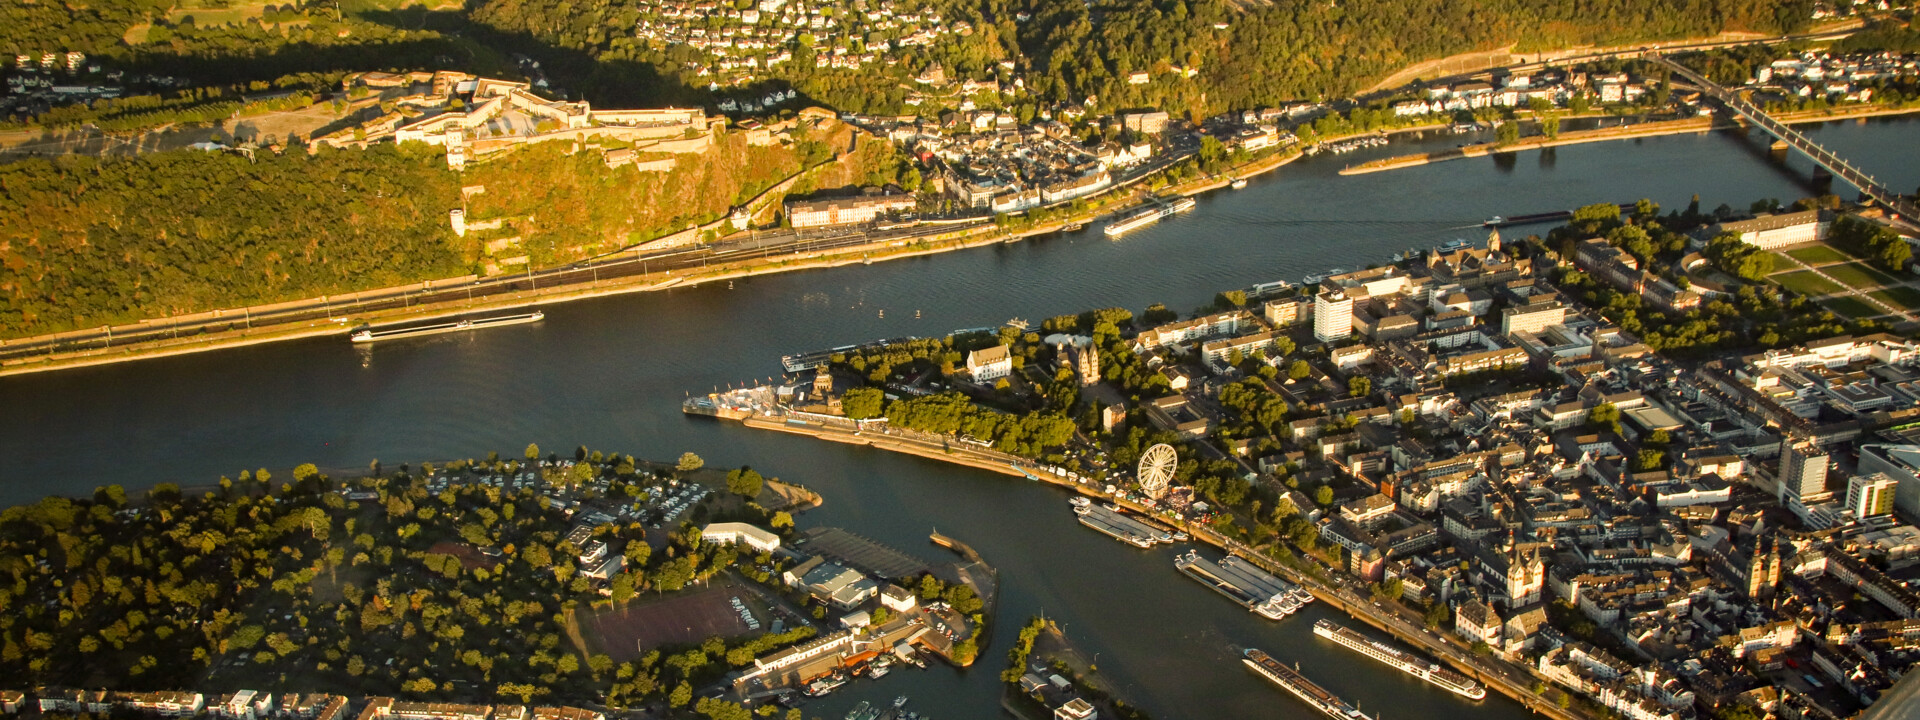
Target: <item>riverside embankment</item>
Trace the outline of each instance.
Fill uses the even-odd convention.
[[[1746,122],[1715,117],[1697,117],[1674,120],[1655,121],[1561,133],[1554,137],[1534,136],[1511,143],[1481,143],[1444,151],[1410,154],[1378,159],[1339,170],[1340,175],[1358,175],[1419,166],[1443,161],[1590,143],[1653,137],[1749,127]],[[1864,106],[1856,109],[1813,110],[1778,114],[1777,118],[1788,125],[1891,116],[1920,113],[1920,106],[1895,108]]]
[[[1312,576],[1277,561],[1252,546],[1122,497],[1053,473],[1022,457],[955,443],[943,436],[889,428],[883,423],[834,423],[783,416],[753,415],[740,420],[747,427],[802,435],[829,441],[893,451],[1051,484],[1093,498],[1108,502],[1188,533],[1193,539],[1245,558],[1306,588],[1330,606],[1443,661],[1485,685],[1554,720],[1584,720],[1582,716],[1532,692],[1531,686],[1536,680],[1529,669],[1491,658],[1476,658],[1467,647],[1418,624],[1397,606],[1370,601],[1358,586]]]
[[[638,292],[649,292],[773,274],[899,260],[1023,240],[1097,222],[1137,207],[1124,192],[1159,175],[1155,171],[1137,176],[1096,197],[1087,211],[1030,227],[1003,229],[982,221],[945,230],[938,226],[911,229],[903,233],[854,235],[791,243],[796,249],[775,254],[773,250],[753,247],[700,254],[622,257],[599,263],[551,269],[526,277],[462,278],[359,294],[340,300],[322,297],[255,308],[226,309],[177,318],[156,319],[125,326],[0,341],[0,376],[103,365],[317,337],[345,335],[364,324],[397,325]],[[1160,197],[1189,197],[1227,187],[1234,179],[1264,175],[1301,157],[1291,147],[1213,175],[1160,189]],[[1186,156],[1169,159],[1167,168]]]

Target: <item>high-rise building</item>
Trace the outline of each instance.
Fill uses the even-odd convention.
[[[1780,469],[1778,477],[1779,492],[1782,499],[1795,498],[1805,505],[1829,498],[1826,489],[1826,478],[1829,461],[1828,455],[1809,442],[1795,442],[1790,439],[1782,442]]]
[[[1891,514],[1894,509],[1898,483],[1894,478],[1884,473],[1856,476],[1849,479],[1846,500],[1846,508],[1854,513],[1856,518],[1863,519]]]
[[[1314,325],[1313,329],[1316,339],[1325,342],[1348,338],[1352,335],[1353,301],[1340,289],[1331,289],[1317,295],[1315,299]]]
[[[1908,519],[1920,518],[1920,445],[1876,444],[1861,445],[1860,452],[1859,473],[1870,475],[1882,473],[1896,481],[1895,509]]]

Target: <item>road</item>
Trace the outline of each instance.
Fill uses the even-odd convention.
[[[984,225],[984,220],[972,224],[926,226],[884,231],[850,230],[759,233],[702,247],[646,253],[627,251],[586,262],[457,284],[411,289],[345,302],[323,298],[269,312],[232,311],[215,320],[171,321],[164,319],[145,323],[136,331],[106,329],[52,340],[0,343],[0,360],[14,360],[69,351],[96,349],[245,328],[253,329],[304,324],[321,327],[330,322],[343,326],[365,314],[427,305],[472,306],[483,301],[521,300],[533,305],[543,296],[535,291],[564,286],[588,286],[611,280],[664,273],[669,277],[676,273],[746,260],[784,255],[799,257],[872,243],[889,242],[904,243],[929,236]]]

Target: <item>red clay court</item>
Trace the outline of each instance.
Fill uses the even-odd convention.
[[[647,651],[666,645],[694,644],[714,636],[730,638],[750,631],[728,600],[738,593],[732,589],[716,588],[655,603],[634,604],[581,617],[581,633],[599,644],[607,655],[618,663],[636,659]],[[741,600],[754,607],[746,595]],[[764,613],[755,608],[756,614],[764,619]]]

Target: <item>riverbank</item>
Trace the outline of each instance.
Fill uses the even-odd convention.
[[[1473,659],[1469,649],[1413,625],[1410,621],[1374,606],[1359,591],[1330,584],[1274,561],[1257,549],[1180,518],[1169,517],[1134,502],[1050,473],[1017,456],[952,443],[888,428],[840,426],[794,418],[750,416],[739,421],[750,428],[781,431],[845,444],[860,445],[932,459],[1055,485],[1094,499],[1109,502],[1149,519],[1188,532],[1194,540],[1242,557],[1309,590],[1315,597],[1346,614],[1431,655],[1489,687],[1554,720],[1587,720],[1580,714],[1561,708],[1530,690],[1535,679],[1528,667],[1524,676],[1509,675],[1513,667],[1493,673]]]
[[[1365,174],[1425,165],[1442,161],[1589,143],[1693,133],[1749,127],[1745,122],[1706,117],[1658,121],[1590,130],[1566,132],[1552,138],[1537,136],[1509,144],[1483,143],[1435,153],[1420,153],[1384,158],[1339,170],[1341,176]],[[1889,108],[1868,106],[1855,109],[1801,111],[1776,115],[1781,122],[1787,125],[1893,116],[1920,113],[1920,107]]]
[[[649,292],[796,271],[833,268],[925,256],[1011,242],[1059,232],[1076,225],[1086,226],[1119,215],[1134,205],[1110,200],[1117,195],[1108,194],[1107,201],[1088,212],[1033,227],[1005,230],[983,222],[924,237],[879,240],[874,242],[721,263],[696,269],[659,271],[631,276],[511,292],[482,298],[418,304],[410,307],[354,313],[348,318],[302,321],[256,327],[231,328],[233,320],[206,324],[182,328],[176,336],[115,346],[107,339],[104,346],[0,360],[0,377],[169,357],[276,342],[350,334],[360,324],[389,325],[440,320],[478,313],[496,312],[638,292]],[[1298,150],[1288,149],[1208,177],[1161,189],[1160,197],[1190,197],[1228,187],[1234,179],[1256,177],[1276,170],[1302,157]],[[48,338],[36,337],[0,342],[0,347],[41,343]],[[1150,174],[1133,181],[1140,184],[1155,176]]]

